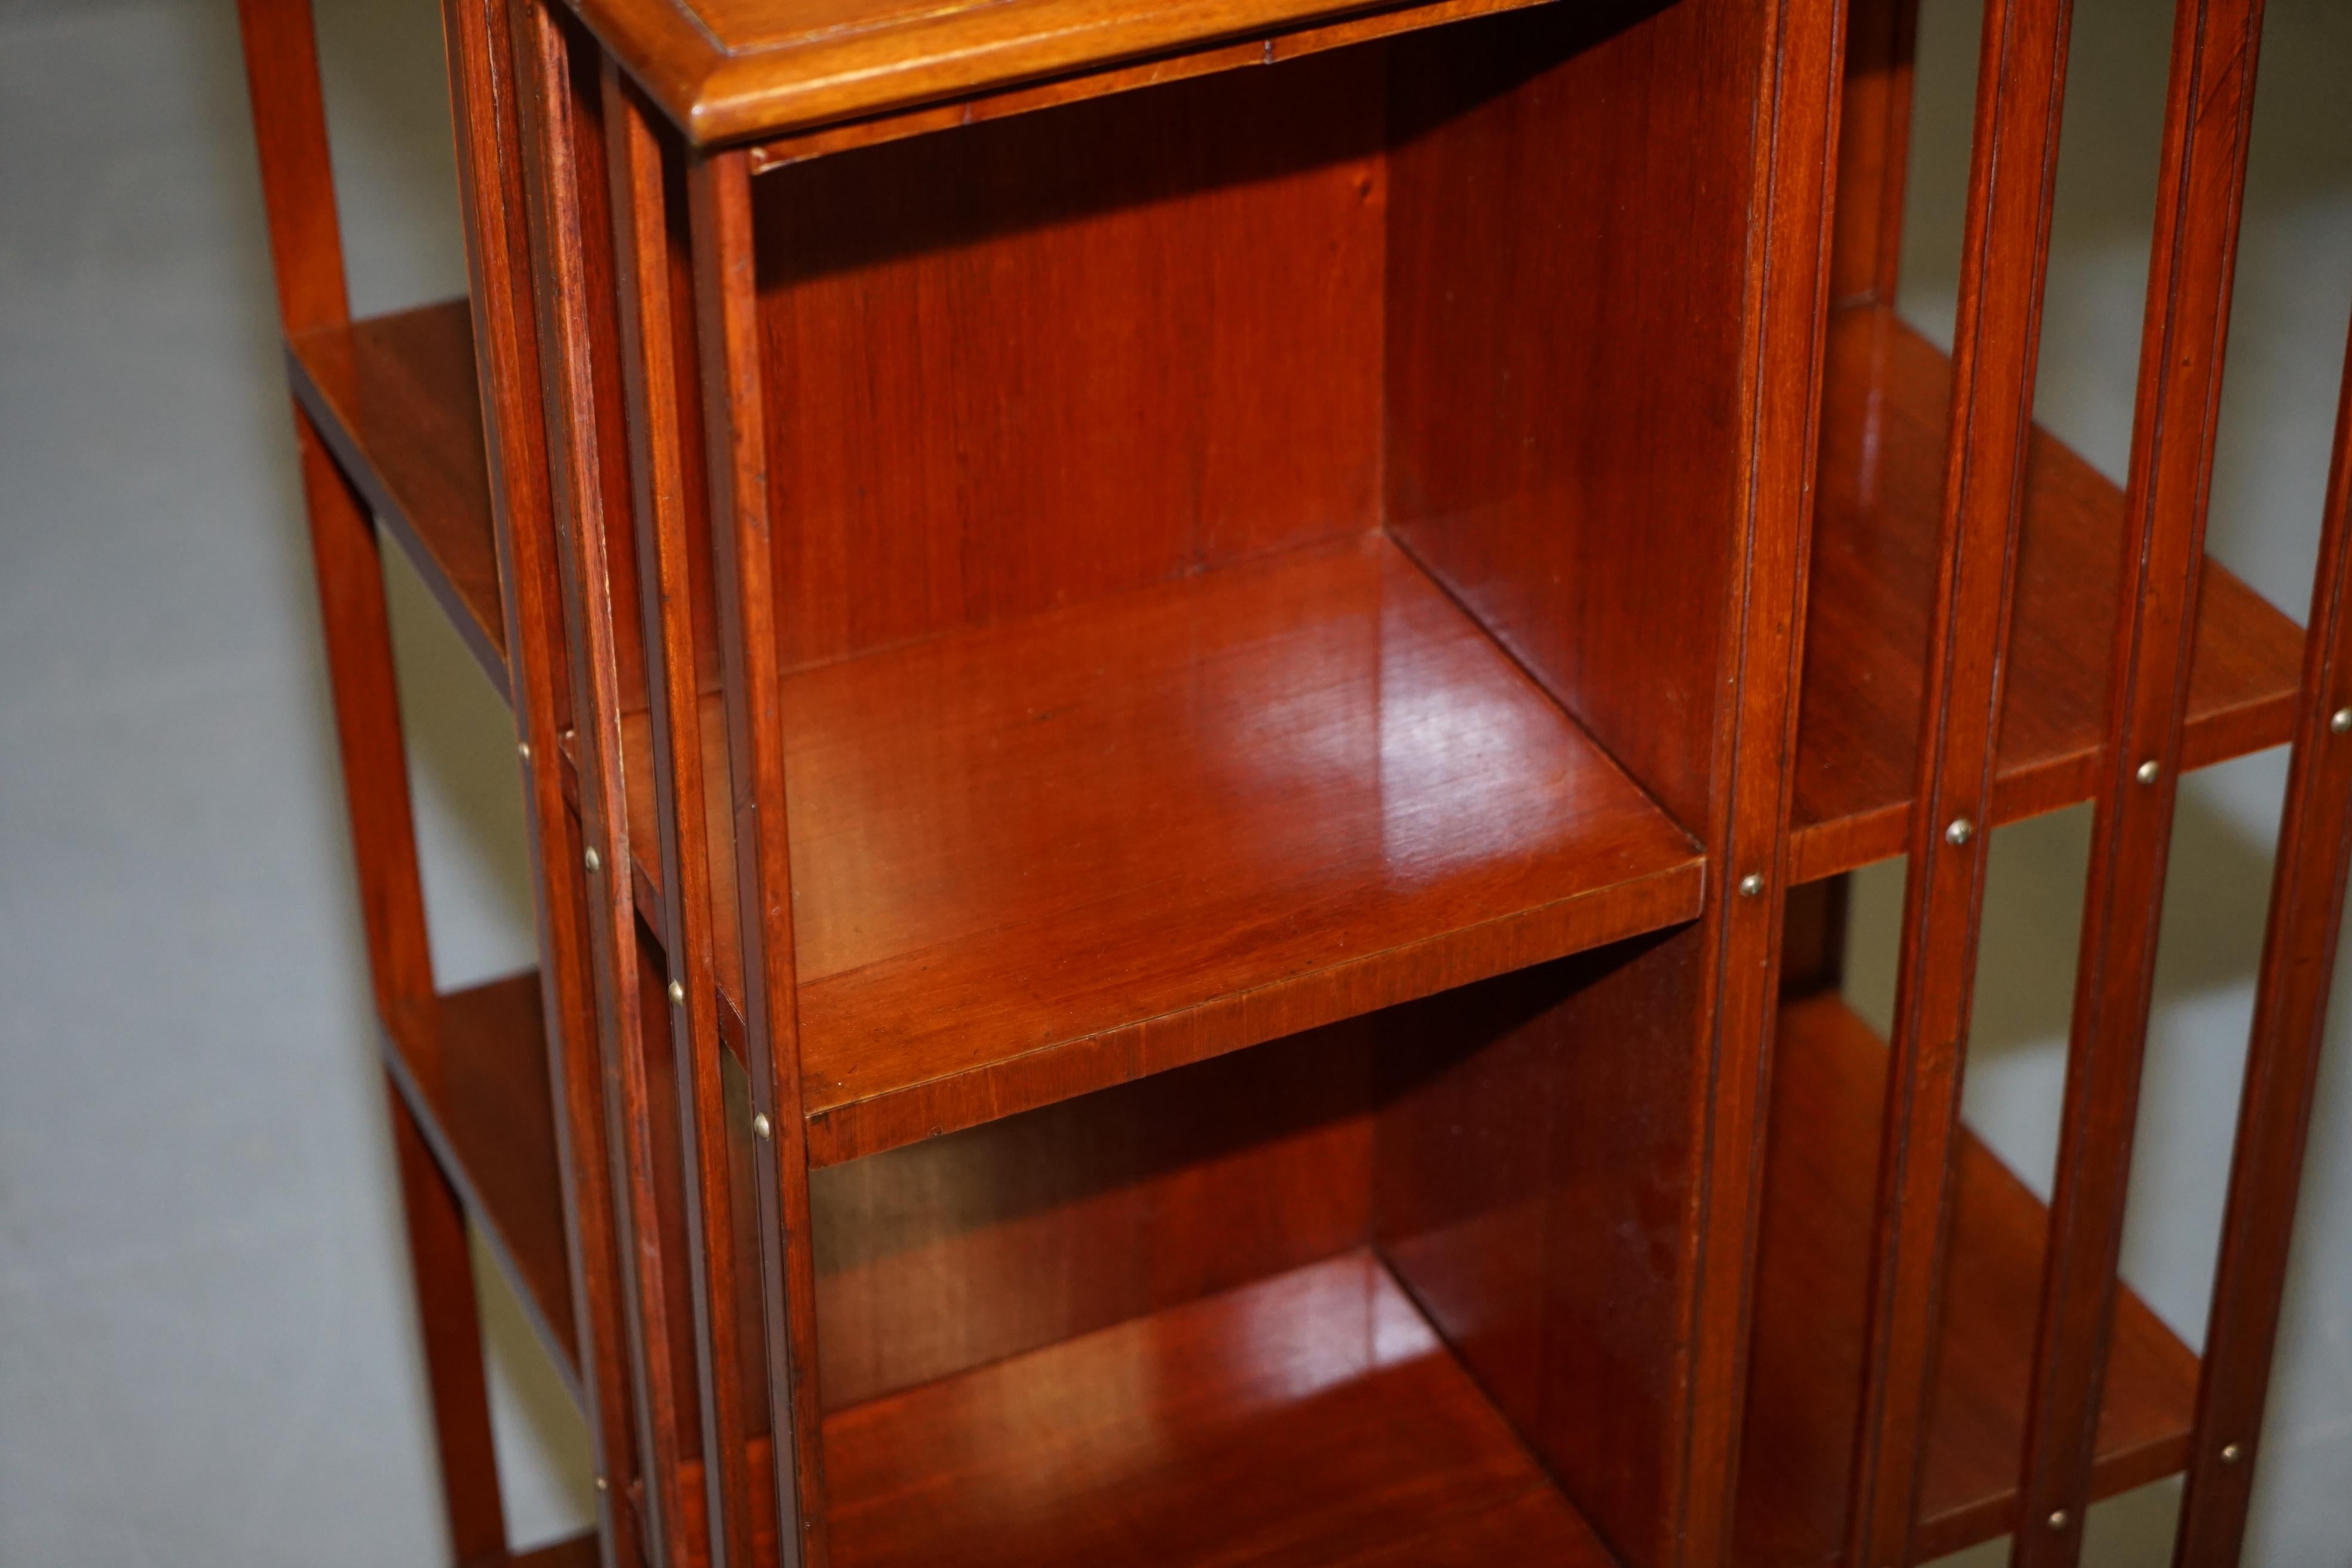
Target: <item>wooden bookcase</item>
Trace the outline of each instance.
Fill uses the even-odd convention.
[[[2258,3],[2183,0],[2134,481],[2121,491],[2028,420],[2065,6],[1990,0],[1957,365],[1893,316],[1913,22],[1906,0],[1333,6],[1318,0],[1031,0],[897,9],[867,0],[444,0],[473,287],[467,301],[349,318],[306,0],[241,0],[247,56],[456,1558],[463,1563],[1869,1563],[1919,1560],[2018,1529],[2020,1560],[2071,1560],[2089,1500],[2186,1468],[2188,1561],[2235,1559],[2343,879],[2345,477],[2337,475],[2310,638],[2200,552]],[[2298,742],[2213,1332],[2202,1363],[2113,1274],[2156,901],[2179,771]],[[429,974],[375,550],[404,550],[515,714],[543,955],[536,973],[444,994]],[[2101,811],[2056,1215],[1958,1125],[1955,1106],[1986,828],[2086,799]],[[510,1559],[492,1464],[465,1230],[483,1236],[586,1415],[599,1465],[596,1533]],[[1911,856],[1897,1037],[1882,1041],[1835,997],[1846,871]]]

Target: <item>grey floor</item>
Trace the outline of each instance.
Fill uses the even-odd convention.
[[[0,0],[0,1568],[107,1564],[432,1563],[444,1556],[285,412],[231,9],[223,0]],[[2352,69],[2352,8],[2336,0],[2273,0],[2211,529],[2214,552],[2301,619],[2352,285],[2352,149],[2341,107]],[[2200,1332],[2283,767],[2272,755],[2201,774],[2184,792],[2126,1264],[2135,1284],[2192,1342]],[[2112,474],[2126,458],[2168,34],[2147,0],[2080,0],[2042,380],[2042,413]],[[356,303],[375,310],[463,288],[433,5],[320,0]],[[409,580],[394,595],[440,977],[457,983],[528,963],[530,926],[503,710]],[[2352,1563],[2352,1072],[2338,1054],[2323,1087],[2251,1561],[2284,1568]],[[1998,837],[1969,1099],[1972,1119],[2032,1180],[2047,1181],[2087,826],[2077,811]],[[1967,0],[1927,0],[1905,309],[1930,332],[1948,332],[1975,26]],[[562,1532],[585,1515],[581,1433],[495,1280],[485,1284],[511,1527],[519,1542]],[[1887,1008],[1899,869],[1861,879],[1851,993],[1866,1012]],[[2095,1563],[2158,1563],[2178,1492],[2158,1485],[2094,1510]]]

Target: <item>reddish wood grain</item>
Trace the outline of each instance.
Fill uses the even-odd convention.
[[[1900,853],[1916,752],[1923,626],[1935,579],[1934,540],[1949,389],[1948,360],[1888,310],[1842,309],[1832,322],[1800,737],[1792,876],[1805,881]],[[2095,783],[2124,552],[2124,496],[2119,489],[2038,426],[2027,452],[2008,699],[2001,721],[1991,817],[2008,822],[2089,798]],[[2283,742],[2288,734],[2302,637],[2294,624],[2216,563],[2204,568],[2180,766],[2190,769]]]
[[[1540,1563],[1563,1568],[1612,1562],[1376,1260],[1360,1252],[834,1415],[825,1423],[836,1560],[847,1568],[955,1562],[968,1568],[1232,1563],[1348,1565]]]
[[[388,1068],[439,1162],[576,1401],[582,1398],[581,1372],[538,974],[527,973],[443,995],[431,1012],[409,1015],[385,1039]],[[410,1063],[423,1052],[438,1049],[441,1069],[432,1081],[417,1075]]]
[[[822,161],[763,178],[754,186],[769,486],[782,663],[787,671],[1214,568],[1297,543],[1360,532],[1379,521],[1382,237],[1381,53],[1362,50],[1245,78],[1211,79]]]
[[[444,26],[466,231],[482,425],[490,486],[489,500],[521,773],[540,949],[544,1051],[582,1393],[595,1475],[599,1557],[612,1568],[629,1568],[643,1559],[642,1539],[622,1501],[637,1464],[621,1328],[619,1268],[607,1162],[601,1157],[604,1099],[597,1062],[580,828],[564,798],[558,736],[567,726],[571,696],[562,645],[562,592],[557,567],[526,210],[530,200],[516,149],[522,138],[510,10],[501,0],[444,0]]]
[[[1692,917],[1699,867],[1691,844],[1395,550],[1375,536],[808,673],[785,688],[801,977],[802,1058],[814,1159],[830,1163]]]
[[[763,1126],[754,1157],[771,1439],[765,1469],[773,1476],[779,1557],[783,1568],[827,1568],[826,1489],[816,1363],[816,1318],[794,926],[793,855],[787,814],[779,617],[766,475],[767,401],[761,360],[750,171],[741,153],[689,162],[690,253],[713,566],[719,618],[729,799],[749,1107]]]
[[[1863,1379],[1844,1551],[1856,1564],[1907,1561],[1912,1554],[1923,1444],[1932,1418],[1937,1326],[1944,1298],[1953,1160],[2005,689],[2043,281],[2072,0],[1989,0],[1983,15],[1935,583],[1928,605],[1892,1049],[1880,1152],[1879,1210],[1864,1319]]]
[[[814,1173],[813,1178],[823,1399],[831,1411],[1360,1247],[1368,1239],[1372,1058],[1370,1024],[1358,1021],[1215,1059]]]
[[[1863,1310],[1874,1211],[1878,1126],[1888,1058],[1884,1042],[1833,995],[1792,1004],[1780,1014],[1736,1556],[1740,1563],[1824,1565],[1839,1562],[1864,1349]],[[2019,1517],[2018,1470],[2047,1215],[2041,1203],[1965,1129],[1955,1152],[1955,1209],[1943,1325],[1934,1363],[1937,1392],[1924,1445],[1913,1562],[1932,1559],[2012,1531]],[[2128,1289],[2119,1297],[2110,1396],[2100,1418],[2092,1494],[2109,1496],[2177,1470],[2183,1461],[2198,1371],[2194,1356]]]
[[[1850,4],[1838,158],[1831,298],[1838,302],[1864,301],[1893,306],[1897,280],[1908,155],[1918,0],[1856,0]]]
[[[2352,876],[2352,733],[2336,730],[2333,717],[2352,704],[2352,350],[2347,353],[2316,564],[2308,643],[2221,1237],[2206,1337],[2207,1357],[2175,1558],[2181,1568],[2219,1568],[2237,1562],[2245,1532],[2290,1254],[2292,1231],[2340,939],[2347,876]]]
[[[2033,1382],[2021,1467],[2023,1504],[2013,1563],[2068,1568],[2079,1560],[2113,1327],[2117,1279],[2197,619],[2204,533],[2252,110],[2262,0],[2183,0],[2178,5],[2126,512],[2125,571],[2120,574],[2106,733],[2092,838]]]
[[[712,1563],[748,1565],[753,1561],[749,1493],[756,1479],[747,1468],[750,1411],[765,1407],[764,1391],[746,1382],[760,1321],[757,1304],[744,1321],[739,1267],[757,1258],[757,1244],[738,1254],[737,1205],[751,1206],[733,1181],[721,1064],[696,645],[693,524],[707,537],[707,515],[692,511],[686,471],[697,469],[680,406],[694,400],[691,320],[682,333],[672,289],[683,245],[682,203],[673,209],[669,161],[646,106],[607,57],[602,73],[618,298],[622,376],[626,398],[643,631],[663,888],[659,948],[648,952],[643,972],[667,984],[646,988],[649,1040],[658,1030],[670,1048],[672,1108],[665,1121],[678,1152],[677,1201],[688,1297],[677,1321],[691,1325]]]
[[[648,1560],[682,1568],[705,1557],[709,1545],[681,1501],[681,1466],[696,1431],[691,1375],[677,1352],[693,1342],[677,1319],[681,1238],[665,1197],[677,1190],[664,1079],[649,1061],[646,1007],[658,1032],[663,1020],[640,955],[622,772],[621,692],[643,688],[625,667],[617,599],[635,609],[634,574],[620,563],[629,507],[625,454],[616,450],[619,374],[601,120],[603,102],[593,62],[547,0],[513,0],[512,22],[532,266],[556,566],[578,741],[577,786],[584,878],[581,887],[593,991],[595,1036],[605,1091],[604,1153],[611,1165],[622,1318],[635,1402],[640,1467],[630,1494],[641,1516]]]
[[[705,146],[793,132],[992,94],[1032,82],[1078,79],[1113,72],[1137,59],[1170,58],[1190,70],[1202,55],[1224,70],[1274,58],[1328,23],[1355,36],[1385,36],[1532,0],[1476,0],[1469,5],[1372,6],[1325,0],[1045,0],[900,7],[882,0],[830,0],[790,9],[761,0],[723,0],[696,8],[653,0],[576,0],[580,13],[693,142]],[[1251,40],[1246,52],[1231,49],[1235,39]]]
[[[451,623],[503,698],[509,679],[482,418],[476,389],[474,342],[467,303],[454,300],[352,323],[316,328],[289,337],[287,356],[296,394],[378,520],[399,542]]]

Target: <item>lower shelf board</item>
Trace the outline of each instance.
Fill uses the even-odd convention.
[[[1524,1563],[1574,1568],[1614,1563],[1376,1258],[1357,1252],[831,1415],[824,1424],[830,1532],[835,1568],[1046,1568],[1311,1564],[1351,1568]]]
[[[1827,1564],[1838,1559],[1860,1382],[1861,1326],[1874,1217],[1878,1134],[1888,1054],[1879,1036],[1833,995],[1791,1003],[1780,1015],[1739,1503],[1737,1561],[1756,1564]],[[1978,1140],[1963,1131],[1944,1326],[1916,1544],[1922,1562],[2008,1533],[2013,1526],[2030,1359],[2034,1339],[2047,1221],[2045,1205]],[[2094,1474],[2094,1497],[2107,1497],[2179,1470],[2185,1463],[2199,1373],[2195,1356],[2128,1288],[2120,1292]]]
[[[580,1399],[579,1360],[539,975],[534,970],[441,995],[434,1018],[406,1021],[387,1043],[387,1068],[474,1222],[577,1403]],[[440,1070],[436,1076],[417,1070],[425,1054],[414,1030],[438,1029]]]

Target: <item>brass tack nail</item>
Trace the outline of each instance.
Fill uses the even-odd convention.
[[[600,1475],[593,1478],[594,1489],[603,1492],[608,1490],[608,1482],[605,1477]]]
[[[2242,1458],[2243,1450],[2240,1445],[2234,1442],[2224,1445],[2219,1453],[2223,1463],[2235,1464]]]
[[[1760,895],[1764,887],[1763,879],[1759,875],[1751,873],[1741,879],[1738,886],[1738,890],[1744,896],[1753,898]]]
[[[531,749],[530,744],[526,740],[518,743],[518,752],[521,762],[528,763],[531,758]]]
[[[2352,708],[2344,708],[2336,710],[2330,718],[2330,728],[2334,732],[2342,733],[2352,731]]]
[[[668,984],[667,991],[670,1001],[674,1004],[683,1005],[686,994],[682,983],[674,979]]]
[[[1961,817],[1953,820],[1947,827],[1945,836],[1948,842],[1955,846],[1964,846],[1971,840],[1975,830],[1973,823],[1969,818]]]
[[[751,1120],[751,1128],[755,1136],[763,1139],[770,1137],[772,1127],[766,1113],[755,1112]]]
[[[2048,1516],[2048,1525],[2054,1531],[2063,1531],[2070,1523],[2070,1516],[2065,1510],[2061,1509],[2053,1511]]]
[[[598,852],[593,846],[584,850],[583,859],[587,870],[592,874],[597,873],[601,868],[601,858]]]
[[[2142,784],[2153,784],[2160,775],[2160,765],[2156,760],[2148,760],[2141,763],[2137,771],[2137,778]]]

